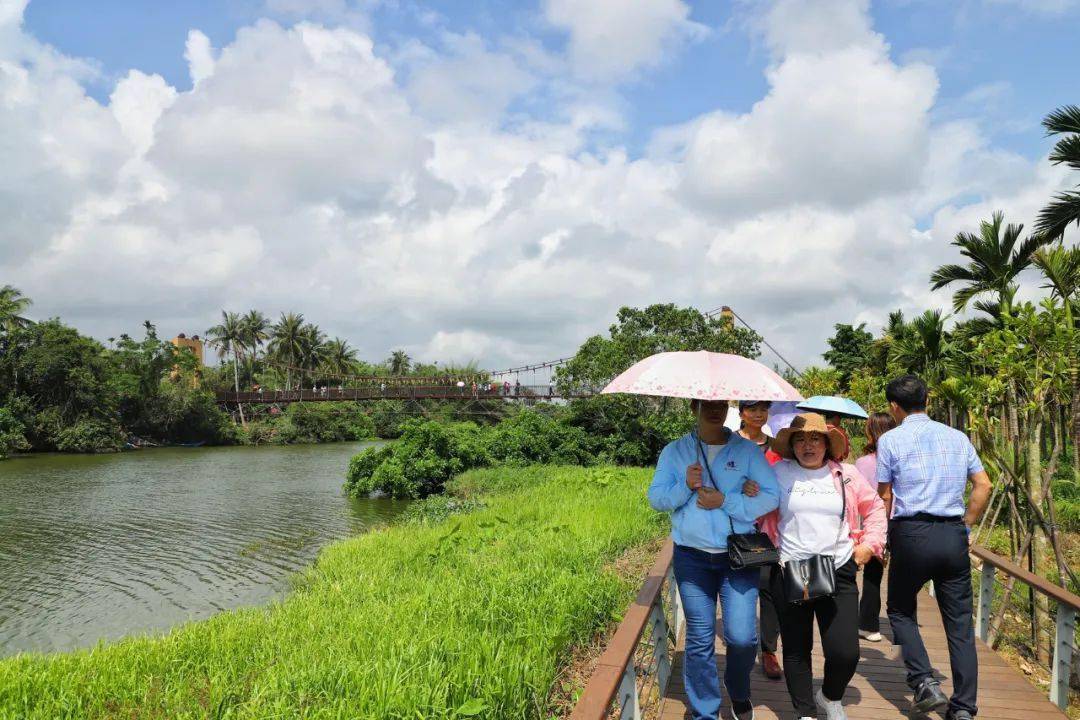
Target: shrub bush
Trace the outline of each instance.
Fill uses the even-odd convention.
[[[444,424],[432,421],[411,420],[405,423],[402,437],[391,446],[367,449],[351,461],[347,477],[346,487],[352,494],[363,494],[378,490],[397,498],[419,498],[441,492],[445,483],[455,475],[466,470],[491,464],[491,457],[481,429],[473,423]]]
[[[56,444],[58,450],[62,452],[88,453],[101,452],[116,452],[123,448],[124,442],[124,437],[120,428],[115,425],[101,420],[91,419],[83,419],[63,429],[58,434]]]
[[[28,449],[29,446],[24,436],[24,427],[15,414],[5,407],[0,407],[0,460],[13,452]]]
[[[322,402],[318,403],[293,403],[286,408],[283,419],[292,427],[282,428],[282,432],[286,437],[285,442],[308,443],[333,442],[368,439],[374,437],[376,432],[375,423],[363,410],[359,404],[346,402]]]

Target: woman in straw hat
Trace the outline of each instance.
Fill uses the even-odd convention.
[[[773,594],[778,606],[786,682],[798,718],[815,718],[819,709],[830,720],[847,720],[841,700],[859,660],[857,570],[875,556],[880,557],[884,549],[886,525],[884,503],[854,466],[837,462],[846,449],[845,438],[819,414],[808,413],[797,416],[789,427],[777,433],[770,448],[784,459],[774,466],[780,494],[779,507],[761,520],[762,528],[779,548],[781,563],[822,555],[831,556],[835,567],[835,594],[797,603],[786,600],[780,565],[773,571]],[[825,658],[824,677],[821,689],[813,693],[811,655],[815,617]],[[745,492],[752,493],[756,488],[746,487]]]

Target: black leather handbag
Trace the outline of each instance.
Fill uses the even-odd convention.
[[[734,528],[732,523],[732,532],[727,538],[727,544],[729,559],[729,564],[732,569],[757,568],[768,565],[779,563],[779,553],[767,534],[760,532],[745,533],[739,534],[734,532]]]
[[[766,533],[758,532],[736,534],[730,515],[728,517],[731,533],[727,538],[727,547],[730,567],[735,570],[753,568],[759,568],[763,566],[779,563],[779,553]],[[714,489],[718,489],[712,474],[707,455],[702,460]],[[698,439],[699,449],[704,457]]]
[[[788,603],[800,604],[835,595],[836,590],[836,577],[835,558],[831,555],[818,554],[802,560],[788,560],[781,565],[784,596]],[[847,481],[842,477],[840,491],[842,498],[842,510],[840,516],[840,531],[838,539],[846,527],[846,492],[844,486]]]

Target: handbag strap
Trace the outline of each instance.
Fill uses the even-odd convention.
[[[846,491],[845,487],[846,483],[843,474],[842,467],[839,472],[839,490],[842,500],[842,507],[840,517],[840,524],[838,532],[837,541],[838,543],[843,535],[843,533],[846,523]],[[830,466],[830,476],[834,475],[836,471],[834,471]]]
[[[702,463],[705,468],[710,482],[715,490],[720,491],[712,474],[709,460],[702,441],[695,430],[694,435],[696,449],[701,456]],[[725,513],[729,522],[732,535],[736,534],[731,516],[727,513]]]

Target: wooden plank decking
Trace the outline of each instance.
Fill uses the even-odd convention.
[[[882,632],[886,639],[878,643],[862,641],[860,664],[845,696],[845,708],[850,718],[884,720],[908,717],[910,694],[905,681],[905,671],[898,647],[892,645],[888,620],[882,617]],[[982,642],[977,640],[980,673],[978,700],[980,720],[1066,720],[1066,715],[1050,702],[1045,692],[1036,688],[1019,672]],[[942,676],[942,687],[946,695],[951,694],[947,645],[936,602],[925,592],[919,597],[919,620],[931,661]],[[752,674],[752,697],[755,707],[756,720],[791,720],[795,717],[784,681],[766,679],[757,665]],[[681,642],[676,654],[672,677],[660,709],[661,720],[674,720],[687,717],[682,676],[682,646]],[[820,681],[823,663],[818,644],[814,656],[815,678]],[[718,638],[717,651],[722,668],[724,646]],[[722,718],[730,717],[726,693]]]

